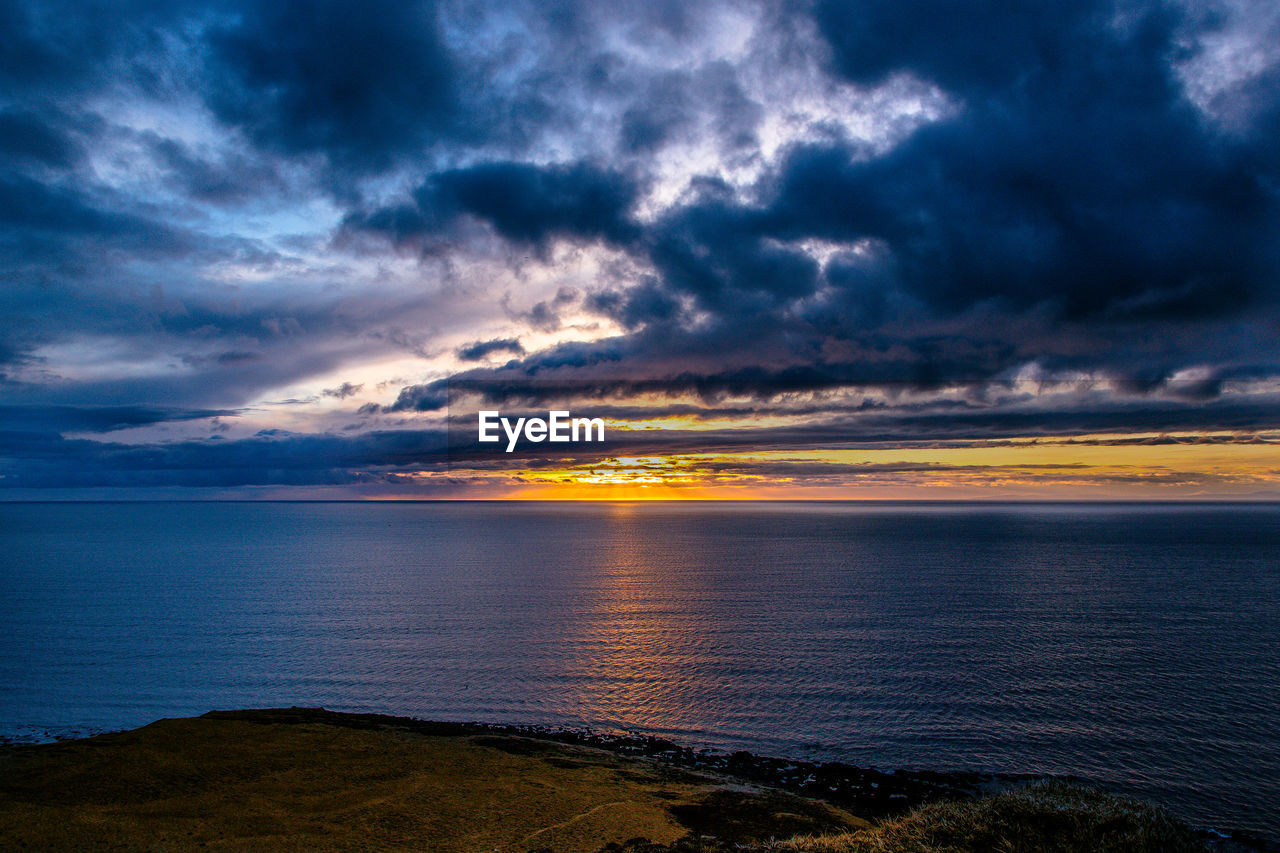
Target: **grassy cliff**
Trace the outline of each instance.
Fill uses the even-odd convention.
[[[497,851],[698,850],[762,850],[820,853],[921,851],[1187,851],[1204,849],[1188,829],[1158,810],[1096,792],[1044,783],[978,800],[927,804],[907,814],[871,821],[829,803],[725,775],[585,745],[473,727],[304,711],[263,711],[161,721],[137,730],[68,742],[0,748],[0,850],[232,850]]]

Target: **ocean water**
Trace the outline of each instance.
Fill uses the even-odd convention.
[[[136,726],[158,718],[226,708],[300,705],[405,714],[434,719],[548,724],[658,733],[692,745],[892,767],[1074,774],[1170,807],[1197,824],[1273,833],[1280,806],[1280,505],[1189,505],[329,503],[0,504],[0,737],[35,739]]]

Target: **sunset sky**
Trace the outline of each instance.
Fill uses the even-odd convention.
[[[489,498],[1280,499],[1280,4],[1259,2],[682,2],[75,2],[11,0],[0,16],[0,498]],[[560,408],[608,422],[604,444],[523,445],[511,454],[475,443],[478,409],[533,416]]]

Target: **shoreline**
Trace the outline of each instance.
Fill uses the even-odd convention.
[[[246,725],[288,736],[321,729],[433,739],[447,739],[519,753],[527,748],[513,744],[545,744],[548,749],[591,750],[610,754],[622,761],[667,768],[667,772],[705,779],[716,778],[795,800],[823,803],[841,813],[872,822],[891,821],[930,805],[972,803],[1037,782],[1050,781],[1096,791],[1077,778],[1018,774],[863,768],[837,761],[817,762],[760,755],[744,751],[730,752],[692,748],[661,737],[638,734],[612,734],[547,726],[432,721],[383,714],[334,712],[322,708],[290,708],[211,711],[199,717],[164,720],[130,731],[56,741],[51,744],[0,743],[0,755],[12,760],[15,755],[128,737],[167,723]],[[1280,851],[1279,843],[1245,831],[1192,828],[1196,836],[1208,849],[1231,851]],[[722,807],[685,804],[692,809],[702,809],[709,815]]]

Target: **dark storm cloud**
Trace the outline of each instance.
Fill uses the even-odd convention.
[[[957,115],[924,129],[886,156],[861,160],[838,148],[795,151],[782,173],[773,212],[780,227],[839,237],[860,235],[884,241],[891,250],[898,283],[947,310],[995,296],[1019,306],[1046,300],[1070,316],[1153,319],[1235,312],[1276,297],[1278,215],[1273,172],[1260,167],[1258,153],[1273,143],[1259,136],[1233,139],[1212,126],[1186,98],[1175,68],[1190,35],[1213,24],[1168,5],[1090,3],[1053,4],[928,2],[898,5],[876,0],[862,3],[819,2],[816,18],[834,49],[836,67],[855,82],[869,85],[897,72],[916,75],[963,99]],[[1257,93],[1259,110],[1275,109],[1277,93]],[[826,226],[812,221],[819,209]]]
[[[213,69],[209,78],[209,103],[221,120],[244,131],[259,144],[290,154],[322,153],[360,171],[386,167],[396,155],[418,150],[457,121],[453,63],[442,43],[433,3],[384,0],[354,4],[336,1],[316,3],[250,3],[239,5],[235,22],[216,27],[207,35]]]
[[[1280,212],[1264,134],[1225,135],[1189,102],[1175,71],[1188,37],[1214,24],[1165,7],[1133,6],[936,3],[928,8],[877,3],[819,4],[815,18],[833,45],[836,69],[858,84],[872,85],[902,73],[925,79],[959,99],[959,108],[883,154],[846,140],[792,148],[749,204],[716,179],[694,182],[692,196],[643,227],[626,218],[628,193],[577,167],[487,166],[446,174],[418,189],[416,205],[388,208],[349,220],[349,226],[379,229],[398,241],[432,232],[455,209],[479,216],[512,241],[537,242],[552,236],[607,239],[651,263],[660,274],[634,287],[593,293],[586,304],[630,329],[677,320],[682,297],[728,324],[765,313],[778,327],[809,319],[809,328],[792,328],[819,347],[824,338],[864,332],[892,319],[893,307],[914,304],[935,318],[952,317],[984,303],[1004,312],[1047,311],[1049,317],[1095,324],[1116,338],[1146,325],[1236,316],[1246,311],[1274,312],[1280,272]],[[650,138],[679,123],[681,97],[654,99]],[[799,243],[814,238],[853,248],[820,265]],[[1253,92],[1255,112],[1269,115],[1280,101],[1274,92]],[[1010,356],[1027,357],[1033,341],[1009,341]],[[644,353],[628,361],[627,374],[645,373]],[[802,304],[821,289],[824,300],[813,309]],[[924,359],[909,374],[936,369]],[[1110,364],[1120,372],[1147,366]]]
[[[1042,304],[1067,319],[1140,322],[1231,315],[1261,304],[1274,309],[1280,265],[1275,246],[1280,224],[1274,173],[1258,168],[1262,140],[1225,140],[1181,97],[1159,52],[1136,35],[1113,44],[1084,69],[1068,55],[1065,71],[1043,70],[968,104],[957,116],[924,128],[886,155],[870,156],[853,144],[805,145],[792,150],[774,177],[762,205],[744,205],[713,191],[661,220],[645,247],[670,291],[692,295],[707,309],[731,312],[744,301],[758,311],[757,293],[784,305],[811,294],[822,280],[843,298],[875,302],[900,291],[945,315],[991,299],[1018,311]],[[864,248],[821,271],[795,242],[815,238]]]
[[[836,66],[847,76],[863,84],[875,84],[907,69],[966,96],[1004,86],[1017,79],[1049,68],[1091,62],[1098,45],[1099,32],[1118,9],[1111,3],[1088,0],[1071,3],[1020,3],[1007,0],[979,0],[975,2],[932,0],[904,4],[881,0],[818,0],[813,14],[822,32],[834,49]],[[1129,8],[1140,13],[1151,10],[1132,3]]]
[[[978,381],[1032,360],[1111,375],[1125,395],[1158,390],[1191,402],[1219,395],[1223,376],[1234,370],[1274,377],[1280,362],[1273,346],[1250,347],[1257,335],[1228,332],[1231,321],[1275,318],[1280,281],[1280,210],[1269,125],[1226,134],[1189,101],[1176,72],[1192,38],[1217,26],[1217,18],[1148,4],[904,4],[820,3],[814,17],[833,48],[835,70],[860,85],[876,85],[902,74],[926,80],[957,99],[957,109],[883,153],[847,139],[794,146],[747,201],[717,179],[696,180],[685,200],[634,232],[626,247],[659,273],[631,287],[594,292],[585,304],[635,332],[622,341],[566,346],[531,356],[520,366],[454,376],[454,391],[473,386],[495,400],[661,393],[773,395],[879,383]],[[1280,95],[1256,86],[1244,93],[1250,115],[1274,116]],[[394,407],[412,410],[438,398],[439,384],[407,389]],[[847,247],[821,265],[800,243],[816,239]],[[655,105],[653,138],[661,136],[680,100]],[[1206,380],[1176,378],[1184,366],[1221,363]],[[684,298],[704,314],[693,334],[684,332]],[[834,343],[855,357],[843,361],[826,354]],[[523,223],[513,240],[541,232]],[[951,327],[943,335],[926,333],[929,323]],[[675,369],[672,352],[693,356]]]
[[[0,157],[17,164],[36,163],[47,166],[63,168],[71,167],[80,155],[80,146],[64,129],[49,121],[47,117],[25,110],[7,110],[0,113]]]
[[[38,257],[56,246],[58,240],[91,240],[97,249],[125,250],[143,255],[175,253],[191,248],[193,240],[184,231],[135,213],[96,206],[77,191],[18,176],[0,176],[0,225],[4,230],[2,239],[24,253]]]
[[[483,341],[476,341],[459,348],[457,354],[459,358],[469,361],[477,361],[498,353],[508,353],[516,355],[523,355],[526,351],[517,338],[503,338]]]
[[[392,409],[429,411],[446,406],[446,395],[474,394],[489,402],[537,405],[557,401],[614,401],[637,395],[696,398],[711,404],[729,397],[768,401],[788,395],[812,395],[844,389],[878,390],[894,394],[962,386],[975,396],[987,389],[1008,388],[1013,379],[1001,373],[1033,355],[1024,343],[996,336],[940,335],[904,340],[882,333],[822,340],[812,323],[761,316],[701,326],[686,332],[665,324],[601,342],[573,342],[550,348],[498,367],[471,369],[434,382],[404,387]],[[1111,381],[1127,396],[1174,397],[1191,401],[1212,398],[1229,379],[1250,380],[1271,375],[1275,367],[1224,370],[1207,379],[1174,379],[1169,366],[1154,362],[1135,380],[1136,357],[1127,363],[1121,354],[1100,353],[1088,364],[1113,370]],[[1055,383],[1046,378],[1045,389]]]
[[[879,366],[862,362],[809,364],[772,369],[764,366],[753,366],[715,372],[687,371],[649,377],[602,377],[597,379],[567,376],[562,380],[533,378],[514,372],[507,377],[463,374],[424,387],[426,394],[448,388],[455,393],[474,392],[493,402],[534,402],[561,399],[620,399],[635,395],[694,396],[706,401],[746,396],[767,400],[784,394],[805,393],[848,387],[932,388],[946,383],[946,366],[910,361]],[[911,372],[919,372],[915,380],[902,377]],[[406,389],[405,400],[419,392]]]
[[[97,407],[50,406],[22,406],[2,405],[0,409],[0,431],[15,432],[26,430],[45,430],[51,432],[104,432],[163,423],[207,419],[240,414],[235,410],[178,410],[131,406]]]
[[[142,60],[154,45],[155,26],[173,22],[173,13],[183,8],[182,3],[142,2],[99,3],[95,2],[26,2],[17,0],[6,4],[0,18],[0,42],[5,60],[0,66],[0,79],[6,83],[11,96],[64,94],[104,85],[118,69],[114,64],[123,56],[134,59],[127,67],[137,75],[134,79],[146,80],[150,71]]]
[[[159,166],[165,169],[172,182],[190,199],[215,205],[228,205],[253,201],[287,189],[287,185],[280,175],[278,165],[274,161],[255,157],[245,153],[237,153],[215,158],[202,156],[178,141],[148,134],[144,140]]]
[[[627,216],[638,190],[633,181],[623,175],[583,163],[541,167],[523,163],[499,162],[438,173],[414,190],[412,202],[349,216],[344,225],[347,230],[379,233],[396,244],[421,244],[424,239],[436,236],[462,216],[472,216],[489,224],[500,236],[517,243],[544,245],[549,239],[600,240],[626,244],[638,232]]]
[[[69,412],[233,411],[265,390],[332,368],[364,352],[390,349],[381,326],[411,318],[429,301],[354,293],[342,305],[315,286],[285,288],[272,282],[305,265],[302,258],[248,235],[238,217],[273,215],[292,191],[306,200],[331,177],[286,160],[288,144],[303,145],[308,131],[332,138],[336,163],[361,143],[399,152],[408,139],[334,141],[360,115],[340,114],[317,131],[326,98],[349,93],[398,111],[374,93],[417,96],[432,61],[418,38],[434,28],[429,16],[410,20],[386,12],[344,24],[351,50],[376,48],[399,62],[399,72],[417,75],[399,91],[366,66],[330,67],[330,77],[315,77],[310,95],[285,90],[289,71],[319,69],[338,35],[325,15],[295,33],[298,52],[253,65],[253,37],[267,53],[280,47],[273,34],[259,28],[267,16],[298,17],[302,6],[207,3],[40,4],[15,2],[0,15],[4,95],[0,97],[0,299],[0,374],[12,403],[56,407],[39,426],[54,432],[159,425],[180,417],[146,415],[100,426],[92,415],[70,417]],[[284,114],[284,102],[313,129],[274,144],[242,125],[247,141],[223,124],[211,140],[188,105],[216,97],[231,122],[230,91],[241,86],[247,123],[250,103],[264,122]],[[210,71],[237,49],[244,52],[244,72],[266,75],[253,84],[239,74]],[[268,283],[263,289],[242,291],[235,279],[246,274]],[[381,131],[394,135],[403,129],[374,113]],[[282,100],[279,109],[262,107],[269,91]],[[392,27],[392,44],[367,31]],[[298,244],[324,244],[322,233]]]
[[[765,296],[767,306],[783,305],[812,294],[818,284],[820,267],[808,253],[778,241],[759,212],[720,197],[718,193],[707,193],[705,198],[668,216],[653,233],[647,250],[671,290],[693,295],[704,308],[732,312],[745,304],[757,310],[761,303],[752,297]]]
[[[419,192],[431,194],[439,207],[470,213],[491,223],[498,233],[511,240],[536,243],[555,236],[597,238],[624,243],[635,232],[626,215],[636,195],[636,187],[624,176],[584,164],[540,168],[519,163],[496,163],[443,173],[435,177],[431,185]]]
[[[349,382],[345,382],[336,387],[323,389],[321,393],[324,396],[339,399],[345,399],[358,393],[364,388],[363,384],[353,384]]]
[[[723,62],[715,62],[694,70],[667,71],[644,83],[634,104],[621,113],[618,135],[619,154],[640,157],[651,156],[669,143],[694,140],[702,133],[714,135],[725,150],[735,154],[752,149],[758,144],[757,129],[763,113],[762,107],[744,92],[731,65]]]
[[[681,304],[653,277],[646,277],[641,283],[623,290],[610,289],[598,291],[588,296],[586,303],[591,310],[613,319],[626,329],[631,330],[653,323],[664,323],[674,319],[680,314]]]
[[[136,445],[61,438],[42,432],[5,432],[0,460],[0,487],[9,488],[206,486],[231,487],[250,485],[335,485],[385,481],[406,466],[444,468],[447,444],[443,433],[424,431],[377,432],[355,437],[324,435],[263,435],[247,439],[190,441],[153,445]]]

